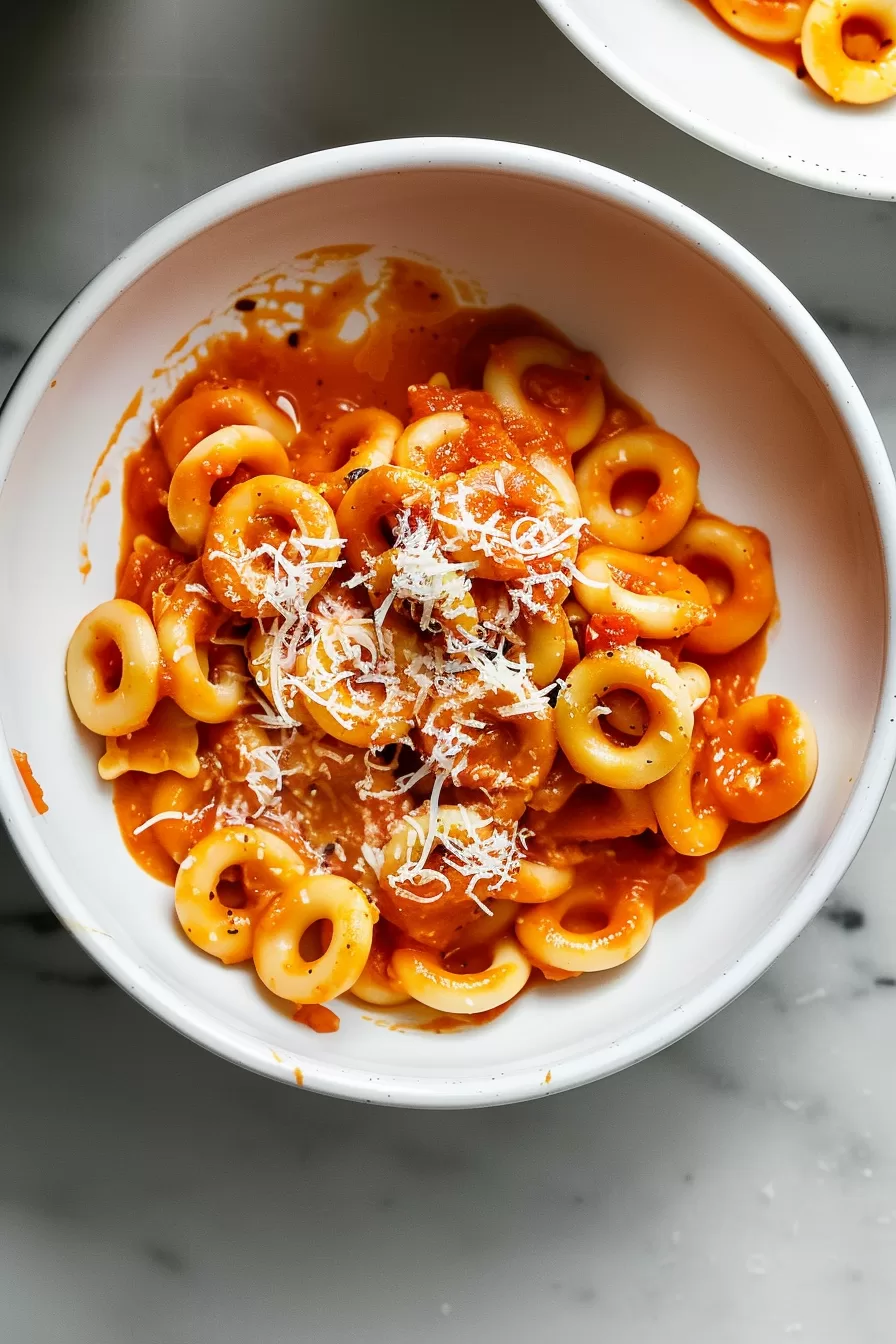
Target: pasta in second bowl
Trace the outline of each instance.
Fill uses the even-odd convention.
[[[597,1077],[669,1042],[743,988],[813,913],[854,852],[887,778],[893,737],[878,700],[890,692],[884,640],[893,487],[875,431],[838,359],[799,306],[736,245],[657,194],[549,153],[474,144],[408,144],[312,156],[221,190],[143,239],[52,331],[4,412],[0,435],[14,453],[0,499],[4,615],[33,634],[0,676],[0,715],[9,746],[42,787],[48,810],[37,816],[11,758],[0,776],[14,835],[56,909],[104,966],[157,1011],[213,1049],[272,1076],[344,1095],[414,1105],[469,1105],[516,1099]],[[36,531],[37,491],[54,523],[53,543],[27,549],[35,586],[17,587],[10,559]],[[106,750],[76,728],[60,675],[71,630],[67,671],[73,707]],[[51,619],[28,625],[28,597],[52,593]],[[371,245],[343,244],[363,216]],[[484,1025],[450,1031],[473,1012]],[[738,844],[745,822],[764,828]]]
[[[896,199],[896,4],[891,0],[668,0],[538,0],[563,33],[623,89],[670,122],[721,151],[770,173],[829,191],[886,200]]]

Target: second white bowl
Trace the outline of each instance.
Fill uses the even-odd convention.
[[[615,83],[670,123],[730,156],[781,177],[828,191],[885,200],[896,200],[896,98],[869,108],[837,104],[784,67],[754,51],[720,29],[687,0],[627,0],[621,5],[599,0],[537,0],[543,9],[574,44]]]

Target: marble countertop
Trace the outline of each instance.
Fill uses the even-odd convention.
[[[292,1091],[238,1071],[177,1036],[110,984],[57,926],[5,841],[0,852],[0,1335],[6,1344],[217,1344],[367,1341],[606,1341],[610,1344],[767,1344],[890,1344],[895,1337],[896,1153],[892,1044],[896,1013],[896,904],[892,899],[896,791],[892,788],[860,856],[824,911],[756,987],[686,1041],[624,1074],[569,1094],[492,1112],[432,1114],[375,1110]],[[5,20],[3,207],[0,213],[0,392],[68,298],[140,230],[199,192],[259,165],[333,143],[417,133],[464,133],[540,143],[605,162],[665,189],[724,226],[773,267],[818,317],[845,357],[896,452],[895,207],[822,195],[757,173],[687,139],[618,92],[566,43],[531,0],[253,0],[38,0]]]

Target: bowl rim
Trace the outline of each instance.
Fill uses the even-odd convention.
[[[710,119],[695,113],[676,98],[668,97],[626,61],[620,58],[570,7],[569,0],[537,0],[539,6],[580,52],[616,84],[643,105],[677,128],[728,156],[777,177],[830,193],[875,200],[896,201],[896,179],[870,178],[865,174],[845,172],[783,153],[777,155],[765,153],[752,141],[722,128]]]
[[[896,577],[896,482],[879,434],[864,400],[836,350],[804,307],[766,267],[714,224],[657,190],[607,168],[546,149],[477,139],[427,137],[375,142],[325,150],[275,164],[224,184],[161,220],[129,246],[81,291],[46,333],[14,383],[0,413],[0,492],[24,431],[62,362],[109,305],[162,257],[219,222],[276,197],[321,184],[360,176],[409,171],[453,170],[493,173],[555,185],[620,206],[699,250],[763,306],[812,366],[849,436],[871,503],[881,551],[887,609],[884,661],[879,700],[865,757],[839,821],[792,900],[748,952],[697,994],[629,1036],[552,1065],[552,1084],[546,1088],[542,1061],[459,1080],[373,1073],[296,1053],[282,1058],[250,1030],[228,1026],[181,996],[94,926],[90,913],[46,848],[0,723],[0,811],[15,847],[39,890],[80,944],[118,984],[175,1029],[220,1055],[254,1071],[295,1085],[294,1066],[301,1066],[305,1085],[322,1093],[362,1101],[423,1108],[466,1108],[526,1100],[604,1077],[653,1054],[703,1023],[749,986],[809,922],[852,861],[877,811],[896,755],[896,726],[886,709],[896,698],[896,661],[893,656],[890,613]]]

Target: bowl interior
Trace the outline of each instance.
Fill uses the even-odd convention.
[[[601,69],[635,97],[674,124],[735,157],[782,176],[828,190],[885,199],[896,199],[896,99],[870,107],[838,105],[786,68],[752,50],[715,25],[688,0],[627,0],[624,5],[607,4],[604,0],[538,0],[558,25]]]
[[[729,973],[786,911],[830,840],[862,766],[877,710],[884,658],[886,590],[874,511],[848,436],[817,373],[764,305],[704,251],[622,202],[534,177],[434,167],[424,171],[386,171],[292,191],[243,211],[178,247],[112,300],[56,370],[22,436],[0,497],[0,610],[11,639],[0,665],[0,720],[9,745],[26,752],[50,807],[44,818],[28,819],[22,797],[12,799],[13,827],[38,859],[48,898],[106,966],[175,1025],[241,1062],[291,1080],[298,1064],[307,1084],[355,1096],[435,1104],[471,1103],[536,1093],[548,1069],[556,1086],[600,1075],[674,1036],[676,1016]],[[122,847],[108,789],[95,774],[96,749],[73,721],[62,678],[66,642],[82,614],[112,593],[118,541],[121,459],[145,434],[153,404],[153,372],[184,333],[212,311],[226,311],[234,287],[308,249],[361,240],[400,255],[421,254],[481,283],[490,303],[521,302],[544,314],[581,344],[601,352],[615,380],[692,445],[702,463],[701,490],[705,504],[733,519],[763,527],[771,539],[782,608],[761,686],[791,696],[810,713],[818,729],[821,766],[807,803],[781,826],[714,859],[706,883],[687,904],[660,922],[645,952],[621,972],[532,991],[489,1026],[448,1035],[389,1030],[371,1010],[344,1004],[340,1032],[319,1038],[293,1022],[246,968],[223,968],[194,949],[174,926],[171,891],[141,873]],[[103,466],[112,490],[95,507],[89,534],[92,567],[86,580],[79,571],[85,495],[95,462],[123,411],[141,387],[145,393]]]

